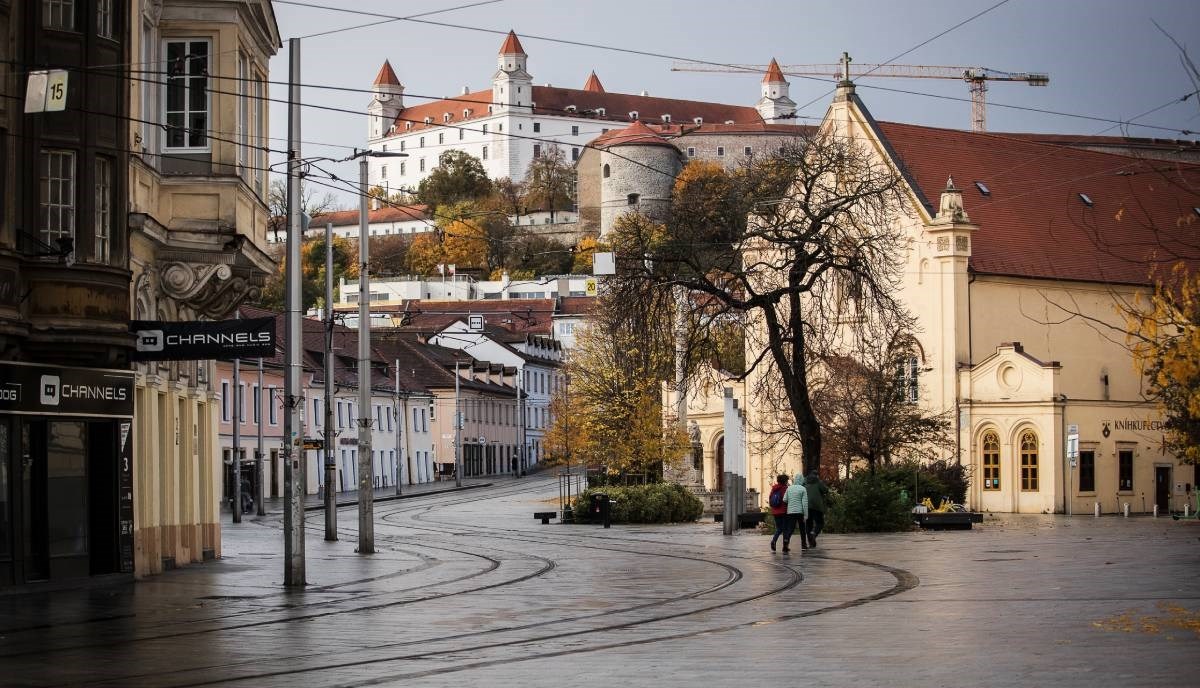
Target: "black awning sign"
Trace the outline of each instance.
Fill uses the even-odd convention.
[[[131,321],[131,330],[136,334],[136,349],[133,355],[134,360],[194,360],[271,357],[275,354],[275,317],[265,318],[186,322]]]
[[[66,367],[12,362],[0,362],[0,412],[25,414],[112,417],[132,417],[134,410],[134,376],[132,371]]]

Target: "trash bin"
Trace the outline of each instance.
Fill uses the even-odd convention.
[[[592,493],[590,496],[589,513],[589,520],[600,520],[605,528],[609,528],[611,524],[611,502],[608,494],[604,493]]]

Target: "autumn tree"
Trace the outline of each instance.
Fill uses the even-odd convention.
[[[413,235],[406,235],[397,234],[374,236],[370,237],[370,271],[373,276],[402,275],[406,272],[408,251],[413,241]]]
[[[703,298],[707,307],[739,314],[746,320],[746,377],[758,372],[749,390],[759,415],[768,420],[758,429],[779,453],[799,443],[806,472],[821,466],[823,430],[812,400],[809,372],[822,355],[878,335],[872,323],[901,322],[909,318],[896,298],[907,246],[898,217],[903,201],[900,176],[859,142],[819,131],[798,135],[773,154],[758,156],[744,169],[729,173],[699,168],[676,183],[670,219],[661,230],[650,223],[633,223],[615,232],[619,279],[683,287],[692,299]],[[841,327],[848,319],[859,323],[853,328]]]
[[[391,205],[410,205],[413,201],[413,195],[405,190],[401,189],[386,189],[378,184],[369,188],[367,194],[371,199],[377,199],[383,203]]]
[[[523,189],[523,201],[526,211],[549,211],[553,222],[555,211],[568,210],[573,207],[573,194],[575,178],[575,169],[565,158],[563,151],[556,145],[550,145],[531,161],[526,173]]]
[[[301,244],[301,287],[302,295],[301,310],[305,311],[323,302],[324,294],[326,247],[324,237],[310,237]],[[358,278],[357,245],[346,238],[334,236],[333,241],[333,278],[336,291],[341,278],[354,279]],[[256,305],[279,313],[285,309],[286,268],[285,260],[281,260],[275,273],[268,280]]]
[[[459,203],[485,198],[491,193],[492,185],[479,159],[463,151],[449,150],[441,154],[438,164],[418,186],[415,197],[418,202],[428,205],[431,211],[440,214],[443,208]]]

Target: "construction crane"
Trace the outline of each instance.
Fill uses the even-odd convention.
[[[1046,86],[1049,82],[1049,74],[1041,72],[1010,72],[983,67],[970,67],[880,64],[857,64],[851,67],[852,59],[845,53],[838,64],[792,64],[780,66],[786,75],[830,77],[846,82],[858,77],[884,77],[907,78],[952,79],[964,81],[968,84],[972,106],[972,130],[978,132],[986,131],[986,94],[988,81],[1005,81],[1024,82],[1032,86]],[[718,65],[696,62],[675,62],[671,71],[704,72],[741,72],[763,74],[769,65]]]

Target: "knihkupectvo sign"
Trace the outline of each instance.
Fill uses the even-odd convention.
[[[202,322],[132,321],[130,329],[136,334],[136,348],[132,359],[141,361],[162,360],[195,360],[272,357],[275,353],[275,317]]]
[[[110,417],[132,417],[134,409],[134,375],[132,371],[69,367],[10,362],[0,362],[0,412],[24,414]]]

